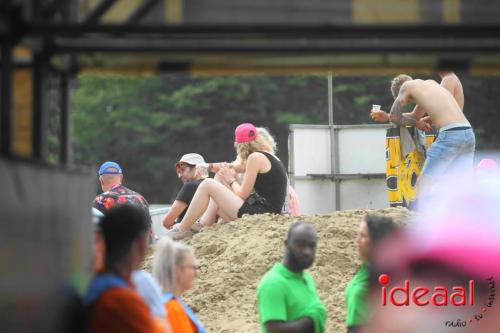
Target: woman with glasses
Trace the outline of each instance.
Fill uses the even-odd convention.
[[[164,237],[157,243],[153,263],[153,276],[156,278],[163,290],[163,299],[167,313],[167,318],[173,332],[194,333],[205,333],[205,330],[192,310],[182,301],[181,296],[187,291],[194,287],[194,282],[197,276],[197,271],[196,260],[192,248],[183,244]]]

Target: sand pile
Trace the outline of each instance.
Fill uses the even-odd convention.
[[[281,260],[284,252],[283,241],[290,224],[297,219],[267,215],[247,216],[237,221],[204,230],[186,242],[194,247],[198,263],[201,267],[196,288],[188,293],[184,299],[196,312],[209,333],[237,333],[260,332],[256,303],[256,288],[263,274],[275,263]],[[315,280],[320,297],[327,307],[328,317],[326,332],[345,332],[344,288],[359,266],[359,259],[354,241],[359,223],[367,212],[376,212],[392,216],[397,221],[401,221],[410,214],[406,209],[391,208],[379,210],[359,210],[343,211],[325,215],[308,216],[303,218],[314,224],[318,231],[319,241],[315,264],[309,271]],[[146,269],[150,269],[151,255],[145,263]]]

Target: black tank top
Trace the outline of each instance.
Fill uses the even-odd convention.
[[[288,182],[286,170],[282,162],[272,155],[266,152],[258,151],[265,155],[271,164],[271,169],[265,173],[258,173],[256,179],[254,188],[258,194],[266,199],[273,213],[281,213],[287,191],[287,186]]]

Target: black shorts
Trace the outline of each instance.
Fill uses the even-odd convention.
[[[267,202],[266,199],[256,193],[252,193],[244,202],[238,211],[237,215],[239,219],[245,214],[253,215],[255,214],[272,213],[273,211]]]

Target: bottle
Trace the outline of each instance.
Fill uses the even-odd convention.
[[[208,168],[208,164],[206,163],[202,163],[204,164],[197,164],[196,167],[202,177],[207,178],[209,175]]]

